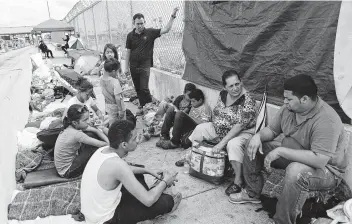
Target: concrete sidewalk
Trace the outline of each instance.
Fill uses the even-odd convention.
[[[148,141],[140,144],[135,151],[126,156],[126,160],[134,163],[146,165],[146,167],[158,169],[178,172],[178,181],[175,187],[171,189],[174,192],[181,192],[184,197],[178,209],[173,213],[161,217],[151,222],[158,224],[186,224],[190,223],[195,224],[213,224],[221,223],[228,224],[232,223],[241,224],[247,224],[252,223],[258,224],[265,223],[269,220],[266,212],[254,212],[262,205],[235,205],[230,203],[224,192],[229,183],[226,183],[220,186],[213,185],[190,176],[187,168],[180,168],[175,166],[174,163],[183,157],[185,150],[180,149],[170,150],[163,150],[154,146],[159,138],[153,138]],[[94,90],[97,97],[97,104],[103,111],[105,108],[104,99],[99,86],[99,78],[95,76],[87,76],[94,86]],[[63,57],[63,51],[56,51],[52,46],[48,46],[53,50],[54,59],[50,59],[53,64],[68,63],[68,58]],[[138,108],[130,103],[126,103],[127,107],[135,113]],[[144,126],[144,122],[139,118],[137,126],[140,132]],[[154,180],[149,176],[146,181],[151,184]]]

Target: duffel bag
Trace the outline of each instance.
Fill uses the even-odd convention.
[[[226,152],[214,153],[211,151],[214,145],[206,142],[202,142],[197,145],[192,146],[190,158],[190,164],[189,173],[190,175],[201,179],[214,184],[220,184],[224,182],[224,178],[226,159]]]
[[[55,145],[57,139],[60,133],[63,129],[63,127],[58,127],[60,128],[53,128],[45,130],[43,130],[37,133],[37,138],[41,141],[42,141],[45,146],[45,148],[53,148]]]

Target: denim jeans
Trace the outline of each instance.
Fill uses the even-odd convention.
[[[187,114],[183,112],[179,111],[175,113],[175,115],[173,127],[172,136],[171,140],[173,144],[178,145],[181,143],[181,137],[188,132],[193,131],[197,125],[197,123]]]
[[[147,103],[152,102],[152,98],[150,93],[149,86],[150,67],[138,67],[130,66],[130,70],[133,83],[139,100],[140,106],[144,106]]]
[[[161,129],[161,136],[164,137],[169,138],[170,135],[169,134],[171,128],[173,127],[174,123],[175,115],[176,113],[174,107],[169,107],[166,112],[165,114],[165,118]]]
[[[277,169],[284,169],[286,170],[284,182],[284,188],[282,193],[278,200],[276,211],[274,218],[276,224],[295,224],[297,216],[300,213],[305,202],[309,196],[309,191],[323,191],[335,188],[340,182],[338,178],[326,168],[322,169],[315,169],[304,164],[287,160],[283,158],[279,158],[273,162],[271,166]],[[243,164],[243,173],[247,192],[252,197],[259,198],[262,189],[264,184],[264,180],[261,172],[263,169],[264,159],[267,154],[274,149],[281,145],[279,142],[269,142],[267,143],[263,143],[263,155],[257,153],[256,158],[251,162],[246,152],[245,154]]]
[[[74,159],[70,167],[63,176],[66,178],[74,178],[79,176],[82,175],[85,168],[90,158],[95,152],[95,151],[99,148],[94,146],[85,144],[82,143],[77,156]],[[96,135],[90,132],[86,132],[86,134],[90,137],[94,138],[99,139]]]

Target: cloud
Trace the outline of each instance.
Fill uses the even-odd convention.
[[[49,19],[47,4],[47,0],[6,0],[2,1],[0,9],[0,26],[33,26],[38,24],[48,19]],[[48,0],[51,18],[59,20],[63,19],[67,13],[68,13],[78,0]]]

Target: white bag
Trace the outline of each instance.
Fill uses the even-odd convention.
[[[33,150],[37,148],[42,142],[38,139],[36,134],[40,131],[40,129],[32,127],[27,127],[29,128],[25,128],[22,132],[18,132],[17,137],[18,145],[18,149],[19,151],[26,150]]]

